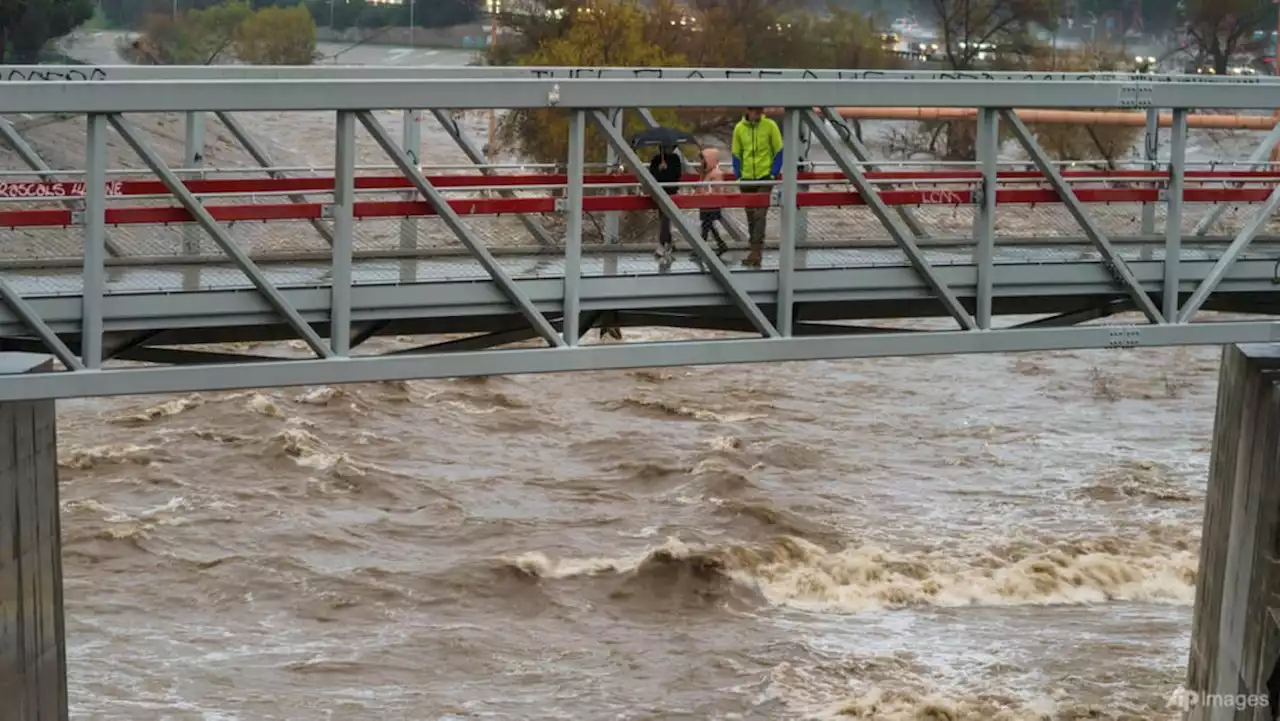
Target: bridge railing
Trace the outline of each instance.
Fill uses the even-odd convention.
[[[328,245],[311,221],[323,221],[332,206],[334,176],[214,178],[184,179],[183,184],[227,230],[232,240],[261,265],[327,263]],[[542,257],[562,253],[562,238],[549,247],[538,245],[511,215],[534,219],[549,232],[563,219],[562,201],[569,184],[564,173],[443,173],[420,169],[493,253]],[[435,258],[440,281],[474,276],[482,270],[458,259],[467,253],[429,205],[403,199],[412,186],[403,175],[366,172],[355,177],[353,251],[357,262]],[[195,221],[160,181],[119,175],[108,180],[106,220],[118,255],[108,259],[109,266],[140,269],[189,265],[206,268],[231,261],[215,244],[189,240]],[[12,174],[0,182],[0,269],[78,269],[84,260],[80,239],[66,230],[80,225],[83,213],[65,206],[66,200],[84,200],[83,181],[48,181]],[[930,252],[950,253],[974,245],[972,210],[982,173],[961,167],[947,170],[902,169],[870,171],[865,175],[887,206],[910,207]],[[840,247],[893,249],[892,240],[843,173],[817,169],[799,174],[800,250]],[[584,253],[633,253],[651,248],[657,233],[656,207],[633,174],[586,174]],[[1089,244],[1041,173],[1015,163],[1003,163],[997,177],[997,204],[1003,206],[997,246]],[[1063,178],[1111,236],[1127,246],[1151,245],[1155,238],[1142,235],[1137,208],[1158,201],[1169,172],[1127,168],[1115,170],[1062,169]],[[1265,202],[1280,173],[1267,170],[1187,169],[1184,199],[1189,208],[1226,202],[1238,207]],[[740,226],[745,208],[765,206],[772,217],[766,241],[778,245],[778,199],[742,193],[731,178],[709,196],[696,193],[709,187],[687,174],[674,203],[694,218],[700,209],[718,208]],[[395,282],[413,267],[406,262],[399,269],[383,264],[383,272],[362,274],[357,283]],[[197,288],[235,280],[225,273],[194,273]],[[626,218],[613,236],[605,235],[610,215]],[[1189,235],[1200,213],[1186,213],[1183,226]],[[1199,245],[1221,245],[1223,237],[1208,237]],[[1241,224],[1239,211],[1227,216],[1227,223]],[[629,272],[658,272],[652,263]],[[151,285],[160,288],[166,273]]]
[[[42,170],[40,185],[17,186],[15,201],[0,208],[7,244],[35,250],[52,246],[51,237],[80,238],[81,251],[13,263],[0,284],[4,301],[69,368],[98,368],[111,351],[104,347],[104,305],[115,296],[233,286],[253,287],[267,306],[321,358],[345,358],[363,335],[352,322],[359,289],[365,285],[482,278],[549,346],[575,346],[587,326],[582,290],[585,277],[678,273],[706,274],[751,329],[770,339],[796,334],[796,294],[807,270],[897,265],[964,330],[991,330],[997,267],[1028,256],[1003,252],[1051,242],[1055,230],[1084,246],[1067,257],[1097,263],[1125,304],[1161,325],[1188,323],[1265,228],[1280,200],[1271,170],[1207,171],[1187,167],[1187,108],[1268,109],[1280,106],[1280,84],[1056,76],[1029,83],[1003,78],[804,75],[795,78],[601,77],[460,74],[447,79],[326,77],[281,71],[232,79],[75,80],[52,87],[35,82],[10,82],[0,93],[0,115],[59,113],[85,117],[85,172],[70,190]],[[784,153],[785,165],[772,193],[667,194],[618,128],[619,110],[745,106],[780,108],[785,148],[800,149],[802,130],[838,170],[811,171],[800,153]],[[215,114],[239,136],[229,112],[314,113],[334,113],[332,176],[294,177],[275,171],[270,180],[184,177],[183,164],[167,162],[129,118],[136,113]],[[551,177],[506,176],[489,168],[484,177],[426,173],[403,138],[394,138],[375,111],[429,103],[443,123],[452,111],[493,107],[563,111],[569,119],[568,157]],[[1107,173],[1065,170],[1049,158],[1013,108],[1171,108],[1171,151],[1167,161]],[[871,170],[857,136],[833,107],[971,107],[977,98],[985,104],[977,110],[977,162],[970,170]],[[764,210],[772,252],[763,258],[725,256],[701,237],[697,211],[714,208],[741,215]],[[24,300],[47,292],[78,294],[83,310],[76,354]],[[1195,255],[1183,240],[1209,243],[1205,221],[1186,212],[1193,203],[1216,209],[1228,204],[1257,206],[1212,255]],[[626,223],[632,217],[665,218],[693,261],[629,257],[613,248],[654,239],[652,227]],[[323,325],[302,316],[281,289],[320,288],[331,298]],[[108,137],[134,152],[152,179],[110,178]],[[626,174],[588,174],[586,128],[608,140],[606,164]],[[1001,125],[1011,134],[1035,171],[1002,169],[998,151]],[[563,289],[554,313],[530,298],[524,278],[552,278]],[[179,257],[183,279],[149,280],[123,270]],[[385,154],[396,173],[360,175],[355,163],[360,148]],[[129,247],[134,228],[170,228],[160,245]],[[27,272],[34,266],[79,257],[78,275]],[[1212,263],[1201,277],[1183,278],[1182,262]],[[967,280],[959,286],[938,269],[944,265],[964,267]],[[500,247],[537,246],[536,255],[510,256]],[[752,273],[768,273],[768,291],[763,298]],[[850,254],[826,251],[839,243],[865,246]],[[1059,220],[1042,215],[1050,204]]]

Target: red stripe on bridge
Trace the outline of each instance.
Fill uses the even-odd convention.
[[[328,203],[281,203],[273,204],[208,204],[204,206],[216,221],[240,222],[323,219]],[[557,213],[558,198],[547,196],[521,198],[455,199],[448,201],[453,211],[463,216]],[[920,190],[889,190],[878,193],[887,206],[933,205],[961,205],[975,203],[974,190],[935,188]],[[182,207],[130,207],[105,210],[107,225],[152,225],[193,222],[194,218]],[[771,197],[766,193],[674,195],[674,204],[683,209],[725,209],[769,206]],[[0,210],[0,227],[16,228],[61,227],[73,225],[73,212],[65,209]],[[356,219],[432,216],[437,213],[424,201],[366,201],[353,204]],[[1267,188],[1189,188],[1184,191],[1184,203],[1257,203],[1265,201],[1272,191]],[[1152,203],[1161,201],[1159,188],[1078,188],[1073,192],[1083,203]],[[656,204],[648,196],[593,196],[584,198],[584,212],[639,212],[656,210]],[[809,208],[863,206],[866,200],[854,191],[799,192],[798,207]],[[1062,202],[1053,189],[998,189],[997,204],[1022,205]]]
[[[335,180],[331,177],[266,178],[217,178],[184,181],[184,186],[197,195],[308,192],[333,192]],[[486,187],[543,186],[562,186],[568,183],[566,174],[533,173],[484,175],[474,174],[439,175],[426,178],[438,189],[456,189]],[[84,182],[0,181],[0,199],[50,200],[84,197]],[[944,171],[882,171],[865,173],[870,180],[922,183],[981,180],[981,172],[974,170],[948,170]],[[1275,183],[1280,180],[1280,171],[1206,170],[1185,172],[1186,179],[1201,182]],[[1061,173],[1068,180],[1103,180],[1118,178],[1152,182],[1169,178],[1165,171],[1120,170],[1068,170]],[[149,180],[113,180],[106,183],[106,195],[114,197],[170,195],[169,190],[161,181]],[[355,185],[358,190],[413,190],[412,182],[402,175],[356,176]],[[583,177],[586,185],[637,184],[637,178],[630,174],[588,174]],[[1007,182],[1044,182],[1044,176],[1037,171],[1007,171],[997,174],[1000,181]],[[840,171],[800,173],[800,180],[848,183],[847,177]],[[698,176],[686,175],[681,182],[698,182]],[[727,180],[734,180],[733,174],[727,174]]]

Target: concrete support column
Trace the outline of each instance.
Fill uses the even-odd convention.
[[[1188,674],[1187,691],[1193,697],[1188,716],[1192,721],[1257,721],[1273,719],[1271,704],[1230,704],[1221,699],[1268,696],[1268,681],[1280,656],[1280,639],[1271,610],[1280,608],[1280,372],[1280,345],[1243,345],[1224,348],[1219,387]]]
[[[62,575],[56,457],[56,420],[53,400],[0,403],[0,721],[65,721],[68,717]],[[24,354],[0,354],[0,375],[51,369],[48,357]]]

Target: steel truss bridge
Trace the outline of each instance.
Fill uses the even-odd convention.
[[[1280,83],[1272,79],[1142,75],[592,68],[0,67],[0,136],[32,169],[0,177],[0,351],[48,352],[60,361],[53,371],[0,378],[0,401],[556,371],[884,356],[1280,341],[1280,237],[1269,224],[1280,202],[1280,172],[1263,163],[1280,135],[1273,129],[1243,163],[1201,167],[1186,161],[1188,108],[1270,111],[1280,106]],[[625,117],[656,123],[650,108],[740,108],[747,105],[779,109],[788,164],[774,194],[691,192],[666,195],[626,140]],[[977,99],[977,163],[907,166],[876,160],[836,107],[973,107]],[[1064,166],[1052,160],[1013,108],[1147,109],[1145,159],[1123,167]],[[568,119],[568,155],[557,167],[495,165],[465,132],[458,113],[492,108],[560,110]],[[307,169],[276,166],[234,113],[332,113],[333,166]],[[741,249],[741,211],[767,207],[771,237],[763,268],[743,268],[740,249],[719,257],[698,233],[697,210],[722,208]],[[50,116],[85,127],[83,167],[51,169],[22,134]],[[737,337],[676,342],[582,345],[587,333],[631,326],[663,326],[739,332]],[[185,119],[185,158],[170,162],[144,138],[131,114],[180,113]],[[471,170],[420,165],[422,113],[432,114],[474,164]],[[220,122],[261,168],[205,168],[206,122]],[[312,357],[284,358],[229,352],[221,344],[299,339]],[[461,335],[381,356],[360,345],[378,335]],[[654,257],[656,215],[667,216],[685,251],[672,260]],[[955,331],[903,330],[876,321],[932,317],[950,319]],[[110,168],[107,138],[135,153],[145,172]],[[387,156],[384,164],[356,165],[358,129]],[[588,127],[609,145],[602,163],[587,163]],[[1011,138],[1029,160],[1015,165],[998,159],[1003,139]],[[386,110],[405,113],[404,131],[394,138],[382,121]],[[1167,154],[1157,154],[1161,112],[1171,115]],[[1080,325],[1122,313],[1141,320]],[[545,347],[499,348],[531,339]]]

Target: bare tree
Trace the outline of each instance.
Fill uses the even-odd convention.
[[[1190,49],[1199,59],[1210,61],[1216,74],[1226,74],[1229,69],[1231,58],[1238,53],[1251,50],[1260,44],[1254,40],[1254,30],[1272,30],[1275,7],[1271,0],[1186,0],[1187,36],[1191,45]]]
[[[992,45],[1009,52],[1027,44],[1028,27],[1032,22],[1051,26],[1056,20],[1057,1],[1053,0],[929,0],[928,8],[941,36],[945,58],[952,69],[969,70],[980,60],[992,53]]]

